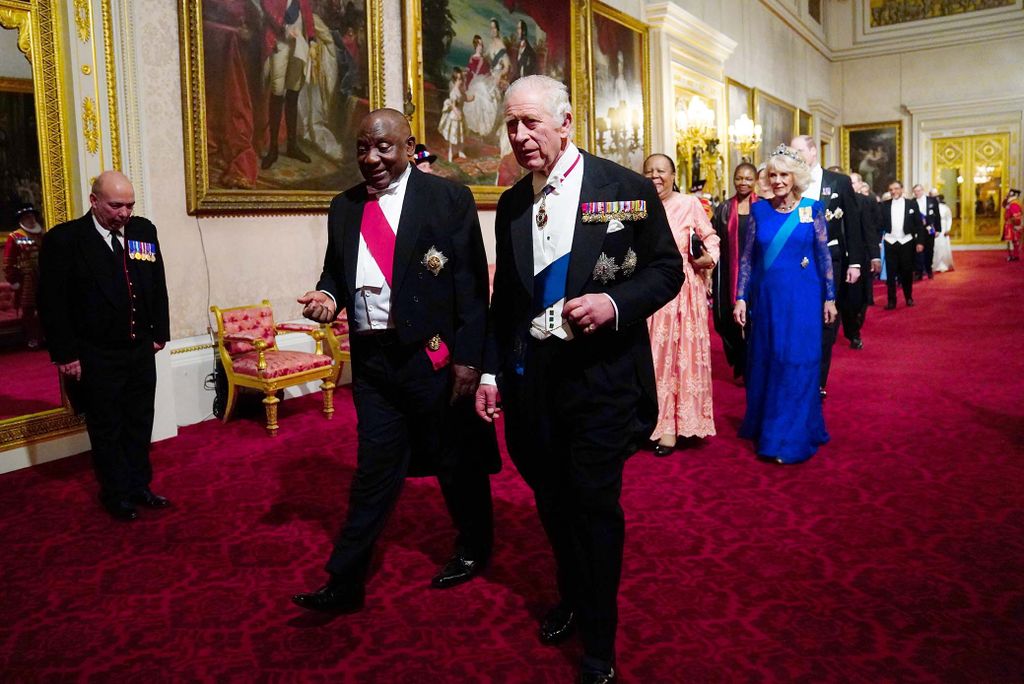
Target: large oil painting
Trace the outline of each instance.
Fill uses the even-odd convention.
[[[190,212],[316,209],[326,207],[333,195],[361,180],[354,156],[354,133],[362,116],[383,101],[379,63],[374,51],[379,49],[379,0],[341,0],[181,0],[183,86],[186,101],[185,122]]]
[[[504,125],[503,101],[508,85],[521,76],[543,73],[567,84],[577,113],[585,104],[580,102],[574,25],[579,15],[572,0],[409,0],[407,48],[411,57],[409,73],[414,134],[438,159],[433,165],[434,173],[471,186],[478,203],[491,204],[504,188],[514,183],[522,174],[509,145]],[[577,126],[576,139],[585,140],[584,133]]]
[[[647,27],[642,23],[609,7],[596,3],[593,10],[592,36],[593,108],[592,128],[594,135],[593,148],[597,154],[639,172],[649,151],[650,115],[647,56]]]
[[[966,13],[1012,6],[1017,0],[868,0],[871,27],[878,27],[949,16]]]
[[[762,140],[759,151],[758,161],[763,163],[771,152],[781,144],[788,145],[796,134],[797,126],[797,109],[790,105],[755,88],[754,96],[755,122],[762,126]]]
[[[902,168],[902,124],[898,121],[845,126],[842,129],[842,166],[846,170],[860,174],[871,187],[874,193],[880,196],[888,190],[889,184],[896,180],[901,180]]]

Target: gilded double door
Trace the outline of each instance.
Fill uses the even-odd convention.
[[[953,216],[951,235],[953,242],[960,244],[981,244],[999,242],[1002,231],[1002,204],[1008,184],[1007,173],[1009,157],[1009,133],[990,134],[932,139],[934,185],[945,198]]]

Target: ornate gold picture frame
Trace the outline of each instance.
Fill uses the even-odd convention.
[[[434,173],[468,184],[480,206],[494,206],[503,191],[523,175],[508,145],[503,123],[503,94],[509,83],[522,75],[538,73],[554,77],[568,84],[573,107],[576,140],[587,143],[590,92],[588,62],[590,19],[589,0],[519,0],[513,5],[502,0],[406,0],[405,10],[408,108],[414,136],[439,158],[433,165]]]
[[[17,31],[17,48],[30,63],[35,106],[42,193],[41,207],[46,225],[51,227],[71,218],[71,189],[68,177],[70,162],[66,142],[68,133],[65,118],[65,92],[64,74],[65,58],[61,52],[63,25],[60,12],[64,5],[56,0],[0,0],[0,29]],[[0,420],[0,452],[30,443],[54,438],[85,429],[83,418],[74,415],[66,397],[62,391],[59,406],[23,415]],[[0,376],[5,371],[0,365]]]
[[[727,78],[725,87],[726,99],[726,110],[727,126],[733,126],[743,115],[757,123],[754,115],[753,90],[749,87],[737,81]],[[725,135],[727,153],[726,157],[727,161],[724,171],[725,176],[723,184],[725,196],[730,196],[733,190],[732,185],[732,180],[735,168],[745,159],[751,161],[755,158],[749,147],[745,150],[750,153],[745,155],[743,149],[731,139],[729,135]]]
[[[843,126],[841,130],[841,156],[844,172],[858,172],[876,195],[881,196],[887,191],[890,183],[895,180],[902,180],[903,171],[902,121],[883,122]]]
[[[590,46],[591,64],[591,99],[593,106],[591,113],[590,147],[596,154],[640,173],[643,161],[650,154],[651,124],[648,43],[648,26],[622,12],[596,1],[592,10]]]
[[[363,115],[384,104],[382,0],[364,0],[364,4],[318,4],[315,13],[313,0],[300,0],[295,13],[288,2],[268,3],[275,9],[268,14],[267,4],[221,0],[179,0],[187,206],[189,213],[243,213],[324,210],[337,193],[362,180],[355,161],[354,132]]]
[[[762,126],[762,140],[757,158],[758,163],[765,160],[768,154],[780,144],[788,145],[797,132],[799,125],[799,111],[796,107],[755,88],[753,92],[754,121]]]

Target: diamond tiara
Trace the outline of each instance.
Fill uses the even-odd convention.
[[[806,162],[796,150],[781,143],[770,155],[771,157],[780,156],[784,156],[792,159],[796,161],[801,165],[806,166]]]

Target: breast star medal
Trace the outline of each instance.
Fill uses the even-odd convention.
[[[635,270],[637,265],[637,256],[635,252],[632,248],[629,248],[622,262],[622,273],[626,278],[630,277]]]
[[[432,246],[424,255],[420,263],[436,277],[446,264],[448,259],[441,251],[437,250],[436,246]]]
[[[435,352],[440,349],[441,339],[440,334],[436,334],[429,339],[427,344],[430,351]]]
[[[803,257],[800,263],[801,268],[806,268],[809,264],[809,260],[806,256],[804,257]]]
[[[595,265],[593,272],[593,278],[605,284],[616,278],[616,273],[621,269],[615,262],[614,258],[608,256],[602,252]]]

